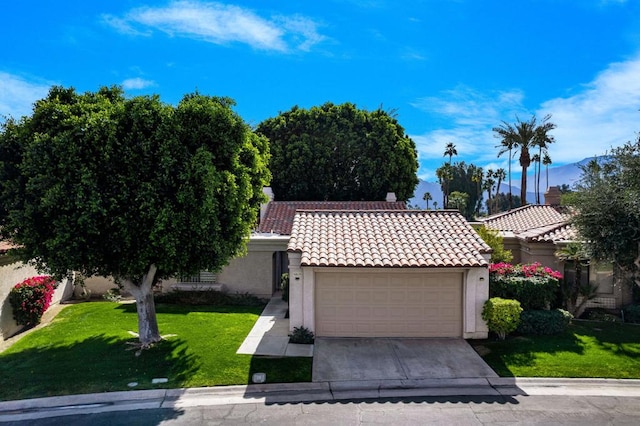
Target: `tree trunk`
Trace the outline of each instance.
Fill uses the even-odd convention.
[[[523,166],[522,168],[521,185],[521,205],[523,206],[527,205],[527,200],[526,196],[527,192],[527,166]]]
[[[148,346],[161,340],[158,326],[152,289],[153,284],[157,268],[155,265],[150,265],[148,272],[143,277],[142,281],[138,286],[129,280],[125,280],[125,286],[132,294],[135,298],[138,316],[138,325],[139,341],[143,348]]]

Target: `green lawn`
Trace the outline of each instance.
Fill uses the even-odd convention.
[[[509,337],[504,341],[490,340],[474,341],[470,342],[487,363],[502,377],[555,377],[586,378],[590,377],[605,378],[640,378],[640,325],[585,321],[573,321],[566,333],[555,336],[523,336]]]
[[[52,323],[24,337],[0,355],[0,400],[70,394],[127,390],[129,382],[139,382],[135,389],[168,388],[247,384],[254,372],[267,372],[267,383],[311,381],[311,358],[296,358],[270,359],[235,354],[260,314],[262,307],[236,307],[190,306],[161,304],[157,305],[159,327],[162,335],[169,337],[137,357],[128,344],[137,341],[128,331],[137,331],[137,318],[134,304],[120,304],[104,302],[91,302],[69,306],[60,313]],[[151,385],[152,378],[168,378],[168,384]]]

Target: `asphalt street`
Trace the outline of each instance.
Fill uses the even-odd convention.
[[[627,425],[640,425],[640,397],[614,396],[570,396],[564,395],[520,396],[425,397],[351,400],[324,402],[284,403],[271,404],[249,403],[196,406],[168,409],[143,409],[80,415],[66,415],[52,411],[50,417],[38,419],[5,423],[11,425],[224,425],[379,425],[383,424],[410,425],[440,424],[446,425],[524,424]]]

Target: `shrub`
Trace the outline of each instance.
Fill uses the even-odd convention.
[[[40,323],[43,314],[49,308],[53,294],[57,285],[52,277],[48,276],[38,276],[26,279],[20,283],[16,284],[10,292],[9,297],[9,301],[13,311],[13,316],[17,324],[32,327]]]
[[[530,264],[516,265],[502,262],[490,265],[490,278],[489,283],[490,297],[498,297],[506,299],[517,299],[521,304],[523,309],[530,310],[548,309],[557,299],[560,287],[559,280],[563,277],[559,272],[543,266],[538,262]]]
[[[117,303],[118,301],[119,303],[122,298],[121,293],[119,288],[115,288],[109,289],[104,295],[103,293],[103,298],[104,300]]]
[[[486,322],[489,330],[497,334],[500,339],[504,340],[507,334],[514,331],[517,327],[520,321],[520,315],[522,311],[521,305],[517,300],[494,297],[486,301],[483,308],[482,317]]]
[[[289,300],[289,274],[284,272],[281,276],[280,283],[280,288],[282,292],[282,300],[286,301],[287,303]]]
[[[518,333],[528,335],[549,335],[558,334],[564,332],[573,317],[569,312],[561,309],[554,310],[527,310],[523,311],[520,317],[520,323],[516,330]]]
[[[504,248],[503,237],[499,235],[498,231],[490,229],[483,225],[476,229],[477,232],[484,241],[488,245],[493,249],[491,256],[491,263],[498,263],[511,262],[513,255],[511,251]]]
[[[591,308],[587,309],[583,315],[583,318],[588,320],[604,322],[622,322],[620,317],[610,312],[606,309],[602,308]]]
[[[176,289],[171,292],[153,295],[156,303],[191,305],[235,306],[264,306],[266,301],[248,293],[243,293],[229,294],[215,290],[201,290],[203,291],[180,290]]]
[[[640,305],[629,305],[624,307],[623,312],[624,317],[624,321],[630,323],[640,323]]]
[[[299,344],[310,344],[314,343],[314,333],[309,330],[308,328],[304,327],[295,327],[293,331],[289,336],[289,342]]]

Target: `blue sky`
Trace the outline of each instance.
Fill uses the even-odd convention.
[[[165,102],[176,104],[185,93],[195,92],[235,98],[239,114],[252,125],[297,105],[306,108],[326,102],[351,102],[362,108],[396,110],[398,120],[417,144],[420,162],[419,177],[435,181],[434,170],[442,164],[445,144],[455,142],[461,160],[485,167],[507,167],[506,157],[498,159],[491,128],[498,124],[550,113],[557,127],[550,153],[555,166],[575,162],[635,139],[640,127],[640,1],[633,0],[415,0],[233,1],[229,2],[124,0],[88,1],[15,0],[4,2],[0,18],[0,36],[4,42],[0,62],[0,114],[17,117],[29,113],[33,102],[45,96],[51,85],[73,86],[80,91],[94,91],[103,85],[121,84],[128,95],[158,93]]]

